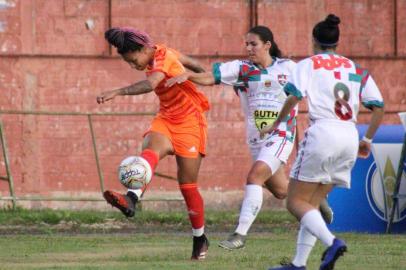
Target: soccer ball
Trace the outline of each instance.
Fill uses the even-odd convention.
[[[145,187],[150,181],[152,177],[152,171],[150,166],[148,162],[144,158],[137,156],[131,156],[124,159],[121,163],[118,170],[119,181],[126,187],[130,189],[141,189]]]

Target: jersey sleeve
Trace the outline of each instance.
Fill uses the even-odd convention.
[[[177,52],[167,49],[162,49],[155,55],[154,59],[154,63],[151,69],[147,71],[147,75],[148,75],[154,72],[160,72],[164,73],[167,77],[173,76],[178,74],[171,74],[174,73],[180,73],[178,72],[174,72],[174,70],[180,69],[184,70],[183,66],[179,63]]]
[[[370,75],[366,75],[363,79],[363,80],[361,84],[361,91],[360,95],[361,101],[364,106],[369,109],[372,109],[372,107],[378,107],[382,108],[384,105],[383,99],[379,89],[376,84],[372,77]]]
[[[292,70],[291,75],[288,80],[287,84],[284,86],[284,90],[288,95],[292,95],[298,97],[296,98],[301,99],[306,96],[307,86],[309,81],[310,75],[309,62],[305,60],[301,62],[300,62],[293,67]]]
[[[241,63],[238,59],[233,61],[222,63],[214,63],[212,68],[212,72],[215,79],[215,84],[218,84],[223,83],[231,85],[235,85],[238,81],[240,70]]]

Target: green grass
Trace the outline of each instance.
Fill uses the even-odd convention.
[[[295,234],[286,232],[277,234],[263,233],[254,233],[250,235],[246,249],[232,252],[225,251],[217,246],[218,241],[224,238],[227,234],[209,234],[211,242],[208,257],[205,262],[193,262],[189,261],[191,250],[191,238],[186,234],[149,233],[112,235],[108,234],[80,235],[39,235],[35,236],[25,235],[1,236],[0,241],[0,269],[146,269],[157,269],[176,270],[191,269],[195,270],[204,269],[210,270],[221,269],[265,269],[272,265],[276,265],[283,257],[292,255],[294,250]],[[337,262],[335,270],[383,270],[395,270],[406,269],[406,238],[393,235],[363,235],[345,234],[340,236],[347,240],[349,247],[349,252]],[[308,269],[318,269],[320,255],[324,249],[318,244],[314,249],[309,260]]]
[[[150,212],[144,211],[137,213],[136,219],[128,220],[117,212],[36,210],[18,209],[14,211],[2,209],[0,213],[0,269],[140,269],[191,270],[242,269],[266,269],[270,266],[276,265],[285,257],[292,258],[295,248],[297,222],[285,211],[265,211],[261,212],[249,235],[246,249],[230,252],[217,247],[217,243],[227,237],[228,233],[234,228],[239,213],[208,211],[206,215],[208,236],[211,242],[208,257],[205,262],[190,262],[190,258],[192,245],[188,220],[184,212]],[[348,242],[349,250],[343,258],[338,261],[335,270],[406,270],[406,236],[400,235],[339,234]],[[317,243],[309,259],[308,270],[318,269],[320,257],[325,247]]]
[[[33,210],[18,208],[16,210],[8,209],[0,209],[0,224],[36,224],[40,223],[57,224],[62,221],[71,222],[79,222],[85,224],[91,224],[103,222],[110,219],[121,220],[128,220],[119,211],[107,212],[87,210],[80,211],[66,210],[55,210],[49,209]],[[137,219],[131,219],[133,223],[155,222],[158,223],[189,223],[184,211],[161,212],[151,211],[137,211]],[[256,220],[260,223],[270,223],[275,224],[295,222],[293,217],[285,210],[277,211],[262,211]],[[206,222],[209,224],[225,223],[234,222],[238,217],[239,212],[227,211],[221,211],[207,210],[206,217]]]

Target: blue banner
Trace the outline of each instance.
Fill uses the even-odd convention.
[[[328,200],[334,212],[334,222],[329,226],[331,230],[342,232],[357,232],[380,233],[385,232],[393,204],[392,196],[394,191],[401,152],[405,132],[403,126],[399,125],[382,125],[378,130],[374,138],[372,145],[372,154],[366,159],[357,159],[351,175],[351,189],[335,188],[330,194]],[[400,197],[399,202],[395,210],[394,221],[392,227],[392,232],[399,233],[406,232],[406,197]],[[399,194],[406,194],[406,173],[404,169],[402,177]],[[358,130],[361,138],[366,133],[367,125],[358,125]]]

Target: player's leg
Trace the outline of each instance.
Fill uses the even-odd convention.
[[[328,193],[333,187],[332,183],[325,185],[318,183],[300,181],[293,179],[290,180],[288,191],[287,208],[301,223],[303,225],[326,245],[329,246],[334,238],[331,233],[329,233],[326,225],[318,209],[320,202]]]
[[[273,268],[269,270],[293,270],[306,269],[306,265],[308,257],[317,239],[322,235],[324,241],[333,241],[334,237],[328,230],[318,210],[318,205],[321,199],[319,190],[320,184],[316,182],[314,183],[299,181],[295,179],[290,179],[288,190],[287,208],[300,222],[300,229],[298,234],[295,257],[290,265]],[[326,185],[328,189],[322,188],[326,192],[331,189],[331,185]],[[319,231],[324,231],[325,235],[324,235]],[[318,202],[316,198],[320,198]]]
[[[285,172],[283,164],[281,164],[280,168],[274,173],[272,175],[267,181],[266,179],[265,185],[266,189],[270,191],[277,199],[281,199],[281,200],[285,199],[287,195],[288,183],[288,178]]]
[[[197,185],[198,175],[202,158],[205,154],[205,150],[207,133],[207,123],[203,114],[194,114],[187,117],[182,123],[171,126],[172,134],[172,142],[178,167],[178,180],[180,189],[185,201],[192,227],[193,241],[193,249],[191,259],[195,260],[204,259],[208,249],[209,243],[204,233],[204,202]]]
[[[176,159],[178,167],[178,178],[179,186],[187,207],[189,218],[192,226],[193,244],[193,250],[191,259],[196,260],[205,259],[209,244],[208,240],[204,233],[204,201],[198,189],[197,181],[202,157],[200,154],[195,158],[190,158],[182,157],[177,155]]]
[[[276,136],[272,136],[259,147],[251,147],[251,155],[255,161],[248,175],[245,190],[244,197],[241,208],[238,225],[234,233],[226,240],[220,242],[219,246],[229,250],[232,250],[244,247],[246,236],[258,213],[262,206],[263,196],[263,192],[262,188],[267,180],[268,187],[276,197],[282,199],[286,197],[287,185],[287,180],[283,171],[279,169],[286,160],[292,150],[293,144],[287,138]]]
[[[287,193],[288,179],[282,166],[275,174],[273,174],[271,178],[266,181],[264,186],[277,198],[279,199],[283,199],[285,198]],[[322,216],[324,220],[327,224],[331,224],[333,220],[333,211],[330,207],[328,203],[327,198],[325,198],[320,202],[320,206],[319,209]]]
[[[149,164],[152,176],[159,160],[163,158],[167,155],[173,153],[173,148],[171,142],[168,137],[161,133],[151,131],[144,137],[143,148],[140,157],[144,159]],[[125,216],[130,217],[134,216],[135,212],[135,206],[144,191],[145,187],[144,189],[128,190],[127,194],[123,194],[110,190],[106,190],[103,195],[107,202],[113,206],[119,209]]]
[[[335,170],[331,173],[333,181],[332,182],[343,187],[349,187],[350,184],[351,170],[356,158],[356,154],[357,148],[354,142],[354,147],[349,147],[349,152],[346,158],[343,154],[339,156],[337,162],[333,162],[338,165],[335,166]],[[336,260],[346,252],[347,248],[346,244],[342,239],[335,238],[332,244],[327,247],[323,254],[321,258],[322,262],[319,269],[322,270],[328,270],[333,269],[335,264]]]
[[[328,269],[334,265],[335,261],[346,249],[345,243],[341,240],[336,238],[328,229],[318,209],[321,202],[331,190],[333,186],[332,184],[322,185],[323,184],[303,182],[295,180],[291,180],[289,187],[288,200],[288,210],[301,222],[301,233],[298,238],[296,253],[293,263],[296,266],[304,266],[314,243],[314,239],[310,236],[313,235],[320,240],[325,246],[329,247],[323,256],[323,263],[320,269]]]
[[[335,264],[336,260],[346,252],[347,248],[346,244],[343,240],[336,238],[333,234],[334,238],[331,244],[329,246],[329,242],[325,242],[320,238],[325,246],[326,244],[327,248],[322,255],[322,262],[319,269],[322,270],[329,270],[333,269]],[[327,185],[321,185],[318,191],[314,195],[311,202],[314,206],[318,207],[326,194],[331,191],[331,187],[324,187]],[[323,225],[323,229],[327,228]],[[321,230],[319,231],[322,233],[324,232]],[[320,236],[316,235],[316,237],[321,237]]]
[[[281,161],[274,157],[272,157],[267,159],[267,163],[261,160],[257,160],[253,165],[248,174],[247,179],[244,196],[240,212],[238,224],[234,233],[230,235],[227,239],[220,242],[219,246],[228,250],[233,250],[243,248],[245,245],[246,236],[256,217],[262,206],[263,198],[263,192],[262,188],[264,184],[272,175],[272,170],[278,171],[281,164]],[[273,191],[280,196],[284,196],[286,193],[286,185],[284,188],[282,183],[275,183]],[[280,177],[275,180],[279,181]],[[285,179],[286,184],[287,186],[287,180]]]

